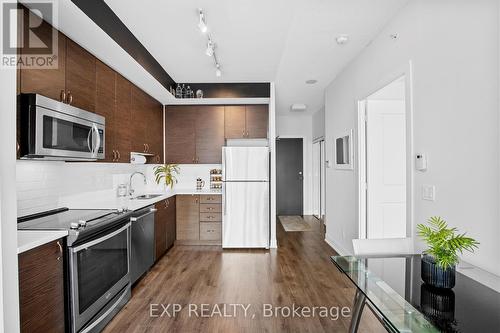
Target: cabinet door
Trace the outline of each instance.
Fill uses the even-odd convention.
[[[122,76],[116,73],[116,96],[114,116],[114,146],[118,153],[118,162],[122,162],[126,163],[130,162],[131,140],[132,131],[131,110],[131,83]]]
[[[27,67],[20,66],[20,89],[22,93],[36,93],[62,102],[65,86],[66,47],[66,37],[61,33],[57,31],[58,45],[58,65],[56,69],[31,69]],[[49,23],[42,21],[41,25],[37,28],[37,36],[45,45],[50,45],[53,32],[56,31]],[[17,22],[21,25],[17,28],[25,31],[29,31],[26,26],[32,19],[39,20],[39,18],[29,10],[26,9],[19,12],[24,14],[24,19]],[[20,53],[23,54],[23,49],[21,46]],[[22,45],[21,41],[19,39],[19,45]],[[28,40],[25,36],[24,41]],[[21,24],[25,25],[24,29]]]
[[[166,163],[190,164],[195,162],[195,132],[196,110],[195,106],[167,106],[165,125],[166,130],[165,143]]]
[[[97,61],[96,66],[96,83],[97,87],[96,92],[96,113],[105,117],[105,159],[102,161],[109,162],[113,162],[115,157],[112,151],[116,150],[114,142],[116,125],[114,121],[115,105],[115,83],[116,75],[113,70],[100,61]]]
[[[224,106],[200,106],[196,112],[196,153],[197,163],[212,164],[218,164],[222,163],[222,147],[224,144]]]
[[[148,109],[148,104],[147,95],[140,89],[133,84],[131,90],[131,112],[132,124],[131,128],[132,132],[132,152],[146,152],[146,137]]]
[[[21,332],[59,332],[63,333],[65,330],[65,312],[62,240],[58,240],[38,247],[23,253],[19,254],[19,280],[20,314]]]
[[[268,105],[246,105],[246,129],[248,138],[268,138]]]
[[[163,163],[163,106],[151,97],[149,97],[148,110],[146,138],[146,142],[149,148],[148,152],[155,155],[148,159],[148,163]]]
[[[69,39],[67,39],[66,46],[66,82],[67,102],[72,105],[91,112],[95,112],[96,94],[96,58],[77,44]]]
[[[176,195],[176,230],[177,240],[199,240],[199,195]]]
[[[245,106],[225,106],[225,118],[224,116],[225,138],[228,139],[235,139],[244,138],[246,133],[246,127],[245,123],[246,121],[245,110]]]
[[[167,213],[167,217],[166,221],[167,221],[166,227],[167,239],[167,249],[168,249],[173,246],[176,238],[176,198],[175,196],[168,199]]]
[[[155,205],[157,211],[155,215],[155,259],[156,262],[165,252],[167,247],[166,231],[167,215],[167,201],[163,200]]]

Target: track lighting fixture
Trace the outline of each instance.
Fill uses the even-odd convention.
[[[220,69],[220,66],[217,62],[216,64],[216,72],[215,72],[217,77],[221,77],[222,75],[222,73]]]
[[[212,57],[214,53],[214,48],[215,48],[214,44],[210,38],[209,37],[207,44],[206,52],[205,52],[207,56]]]
[[[203,9],[199,9],[199,21],[198,26],[200,30],[202,33],[206,33],[208,31],[208,27],[205,20],[205,16],[202,10]]]

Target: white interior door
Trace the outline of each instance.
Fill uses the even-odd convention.
[[[368,100],[366,112],[366,164],[367,200],[367,238],[406,238],[406,133],[405,102],[398,100]]]
[[[313,215],[320,219],[320,213],[321,190],[321,183],[320,185],[321,176],[320,171],[321,173],[320,165],[321,167],[321,151],[320,142],[314,142],[313,145],[312,157],[313,159],[312,163],[313,163],[312,169],[313,167]]]

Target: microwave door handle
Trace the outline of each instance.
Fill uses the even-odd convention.
[[[94,150],[92,151],[92,155],[93,157],[97,157],[98,152],[100,147],[101,141],[99,131],[96,125],[94,123],[93,125],[93,131],[95,131],[95,141],[93,138],[93,142],[95,142]]]

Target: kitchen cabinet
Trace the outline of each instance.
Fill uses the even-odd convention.
[[[106,143],[106,149],[115,150],[116,162],[126,163],[130,162],[130,154],[132,147],[132,127],[133,125],[131,117],[131,83],[120,74],[116,73],[115,94],[115,107],[113,119],[113,123],[114,125],[112,131],[114,135],[112,142],[112,146]]]
[[[155,207],[157,210],[155,218],[155,261],[158,261],[174,244],[176,237],[176,197],[174,196],[157,203]]]
[[[58,66],[54,69],[34,69],[21,65],[19,66],[20,92],[25,93],[36,93],[60,101],[64,101],[65,93],[66,44],[66,37],[61,33],[57,31],[58,41]],[[41,42],[47,45],[51,43],[52,34],[56,31],[49,23],[42,21],[41,25],[37,29],[37,36]],[[36,15],[28,10],[18,11],[25,17],[21,20],[18,20],[18,31],[30,31],[24,27],[20,24],[27,24],[32,20],[36,19]],[[19,34],[18,39],[20,47],[20,53],[23,54],[23,51],[21,35]]]
[[[95,110],[96,96],[96,58],[77,44],[68,38],[66,44],[66,102],[69,104],[87,111],[94,112]]]
[[[268,105],[247,105],[245,106],[225,106],[225,138],[228,139],[257,138],[268,138]]]
[[[195,121],[196,119],[196,107],[192,106],[168,106],[166,111],[165,124],[165,152],[166,158],[165,163],[171,163],[184,164],[195,163],[196,147]]]
[[[222,217],[222,200],[221,195],[177,195],[177,242],[181,244],[198,245],[216,245],[221,243]]]
[[[268,138],[268,105],[246,105],[246,138]]]
[[[166,154],[166,163],[178,163],[182,164],[201,163],[210,164],[221,163],[221,151],[224,144],[224,106],[168,106],[166,113],[166,140],[165,144]]]
[[[199,195],[176,195],[176,239],[179,241],[195,241],[199,240]]]
[[[146,119],[147,125],[147,129],[145,134],[147,147],[148,147],[148,152],[154,154],[149,158],[148,162],[155,163],[163,163],[163,105],[158,102],[152,98],[148,96],[149,100]]]
[[[20,308],[20,318],[21,332],[65,332],[65,311],[64,288],[63,253],[63,246],[62,239],[60,239],[19,254],[18,258],[19,262],[19,286]]]
[[[222,146],[224,146],[224,106],[203,106],[196,109],[195,134],[195,163],[214,164],[218,164],[222,163]]]
[[[117,155],[114,142],[116,134],[115,113],[115,96],[116,74],[113,70],[100,61],[97,61],[96,66],[96,113],[105,117],[106,126],[105,149],[105,157],[104,162],[113,162],[117,159]]]
[[[245,138],[246,130],[246,106],[225,106],[225,120],[224,118],[225,126],[225,139],[236,139]]]

